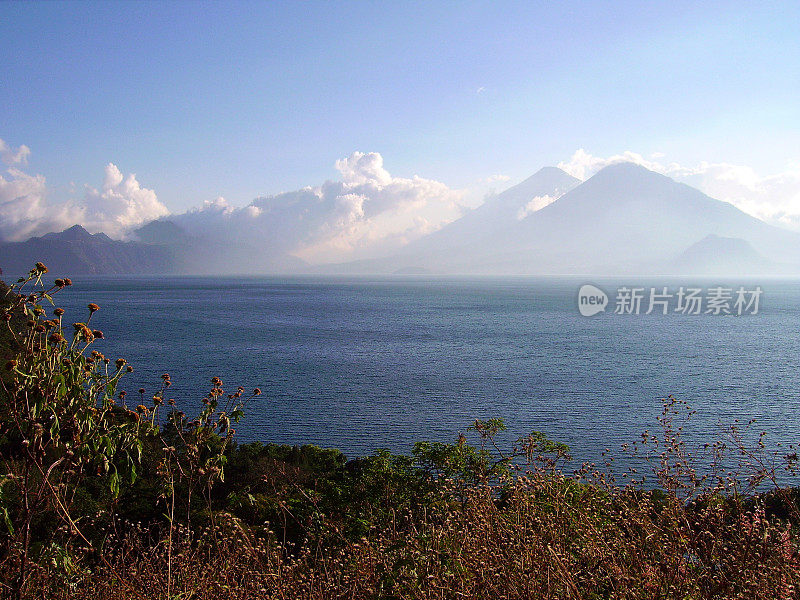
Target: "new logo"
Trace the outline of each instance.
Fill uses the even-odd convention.
[[[585,284],[580,287],[578,294],[578,308],[581,315],[589,317],[605,310],[608,303],[608,296],[604,291],[593,285],[589,284]]]

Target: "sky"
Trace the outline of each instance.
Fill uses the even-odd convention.
[[[248,206],[255,198],[319,187],[327,181],[346,182],[348,164],[368,165],[378,187],[398,183],[402,194],[381,217],[384,223],[361,236],[420,234],[440,226],[481,201],[485,194],[519,182],[545,165],[561,165],[582,178],[613,157],[632,157],[670,175],[683,176],[764,219],[800,228],[800,47],[798,3],[698,2],[268,2],[0,2],[0,7],[0,155],[0,237],[15,240],[74,219],[118,237],[148,219],[214,206],[223,211]],[[351,207],[340,224],[369,218],[368,204],[350,198],[330,204]]]

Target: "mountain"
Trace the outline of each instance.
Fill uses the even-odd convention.
[[[0,242],[0,267],[7,278],[15,278],[26,274],[38,260],[43,262],[52,272],[62,276],[93,274],[122,274],[168,272],[172,270],[173,258],[165,248],[134,242],[114,241],[103,233],[91,234],[78,224],[59,233],[50,233],[21,242]]]
[[[277,252],[270,248],[266,249],[256,243],[249,243],[236,239],[219,243],[204,243],[203,238],[195,238],[190,245],[184,247],[180,255],[180,272],[185,274],[208,275],[248,275],[285,274],[305,272],[309,266],[302,259],[282,252]]]
[[[306,263],[298,258],[265,246],[258,239],[254,242],[248,237],[229,239],[224,236],[220,237],[219,232],[200,229],[194,229],[194,236],[185,227],[171,220],[157,220],[148,223],[133,232],[135,238],[154,247],[160,248],[171,257],[171,271],[176,273],[201,275],[236,274],[271,274],[297,272],[306,268]]]
[[[672,264],[676,273],[703,276],[714,275],[718,276],[751,275],[761,275],[765,273],[778,271],[781,266],[760,255],[749,242],[738,238],[727,238],[711,234],[692,245],[677,256]]]
[[[696,189],[632,163],[621,163],[608,166],[555,202],[520,222],[507,234],[498,250],[488,255],[485,262],[495,269],[504,267],[525,272],[552,273],[586,273],[615,275],[662,272],[675,254],[711,234],[722,237],[739,238],[751,244],[756,251],[775,262],[786,262],[788,257],[800,258],[800,235],[767,224],[747,214],[730,204],[709,197]]]
[[[379,260],[327,267],[327,271],[388,273],[412,267],[426,268],[435,273],[505,275],[583,274],[596,276],[637,275],[675,273],[675,256],[710,235],[743,240],[778,273],[800,273],[800,234],[769,225],[745,213],[728,203],[713,199],[696,189],[632,163],[620,163],[606,167],[581,184],[573,186],[556,200],[529,214],[516,213],[515,218],[509,218],[525,196],[513,188],[497,196],[480,214],[478,209],[394,256]]]
[[[168,246],[175,246],[188,243],[190,238],[188,234],[179,226],[172,221],[168,220],[154,220],[137,229],[133,233],[134,237],[139,241],[146,244]]]
[[[501,234],[532,212],[530,205],[537,202],[552,202],[579,184],[580,180],[555,167],[544,167],[529,178],[497,195],[487,198],[483,204],[441,229],[410,244],[402,252],[406,255],[425,255],[431,252],[438,252],[471,244],[476,238],[496,233]]]
[[[38,260],[46,264],[51,272],[66,276],[93,274],[241,274],[298,272],[307,266],[301,259],[281,253],[265,252],[261,249],[233,241],[229,243],[210,242],[203,236],[192,236],[176,223],[166,220],[152,221],[131,233],[134,241],[115,241],[103,233],[91,234],[78,224],[59,233],[50,233],[21,242],[0,242],[0,267],[6,278],[15,278],[27,273]]]

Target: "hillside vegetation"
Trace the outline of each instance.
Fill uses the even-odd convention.
[[[681,439],[681,426],[693,411],[674,397],[665,399],[659,434],[643,434],[634,449],[655,485],[643,483],[643,474],[587,464],[572,474],[563,469],[570,449],[534,431],[506,450],[495,443],[502,420],[477,421],[451,442],[419,442],[406,456],[383,451],[351,461],[334,449],[256,443],[237,445],[235,427],[253,403],[268,402],[259,391],[230,386],[215,375],[198,406],[170,395],[171,377],[165,372],[156,388],[126,394],[119,384],[133,368],[122,358],[104,356],[97,348],[105,335],[91,326],[92,314],[105,308],[90,304],[85,315],[67,316],[58,306],[58,294],[72,283],[67,278],[43,285],[46,267],[39,263],[24,281],[2,297],[3,397],[0,411],[0,596],[13,598],[180,599],[620,598],[628,599],[797,598],[800,581],[800,541],[795,491],[778,485],[782,469],[794,470],[797,454],[769,454],[762,440],[751,448],[734,428],[728,441],[709,444],[708,455],[727,467],[699,474]],[[728,470],[732,459],[742,470]]]

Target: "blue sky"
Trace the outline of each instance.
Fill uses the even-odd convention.
[[[174,213],[221,196],[240,207],[259,195],[297,189],[339,177],[333,162],[356,151],[380,153],[392,176],[431,178],[457,190],[476,186],[476,182],[501,173],[513,184],[542,167],[568,160],[579,147],[600,158],[631,150],[646,157],[662,152],[664,161],[694,166],[702,161],[746,166],[767,177],[800,162],[800,4],[599,2],[547,3],[457,2],[57,3],[0,3],[0,46],[4,62],[0,78],[0,136],[12,149],[24,144],[31,149],[25,171],[45,176],[51,203],[77,193],[70,184],[99,186],[108,162],[132,174]]]

